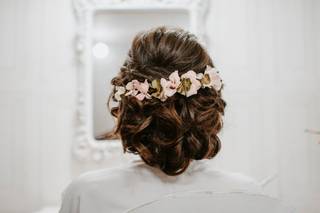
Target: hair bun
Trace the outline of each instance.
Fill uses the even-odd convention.
[[[226,104],[221,96],[221,92],[212,87],[204,87],[203,89],[199,89],[197,95],[191,95],[187,99],[186,95],[179,94],[171,96],[168,100],[163,102],[153,98],[145,98],[143,102],[132,96],[122,96],[121,101],[118,106],[112,108],[111,110],[118,121],[115,130],[106,135],[120,135],[125,151],[137,154],[149,165],[157,167],[169,175],[178,175],[185,171],[192,160],[211,158],[217,154],[220,149],[220,141],[217,135],[222,127],[222,118]],[[177,70],[181,76],[191,70],[197,74],[205,72],[207,65],[214,67],[211,59],[206,51],[197,41],[194,35],[181,29],[169,29],[165,27],[160,27],[148,31],[139,33],[133,40],[129,55],[118,75],[111,81],[117,86],[124,86],[133,80],[142,81],[160,78],[169,79],[170,74]],[[130,69],[134,71],[128,73]]]

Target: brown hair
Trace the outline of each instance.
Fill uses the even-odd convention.
[[[224,114],[225,102],[221,97],[221,92],[211,88],[201,88],[196,95],[187,97],[177,93],[163,102],[156,98],[139,100],[131,96],[123,96],[118,106],[111,108],[111,114],[117,118],[117,123],[113,131],[106,134],[105,138],[113,138],[120,137],[122,141],[124,152],[137,153],[148,165],[157,167],[169,175],[178,175],[185,171],[191,161],[214,157],[220,149],[220,141],[217,135],[222,127],[222,115]],[[180,75],[192,70],[198,73],[203,73],[207,65],[214,67],[212,60],[206,51],[197,40],[196,36],[179,28],[168,28],[163,26],[137,34],[133,40],[128,56],[116,77],[112,79],[111,84],[118,86],[125,86],[129,81],[136,79],[142,82],[146,78],[150,82],[154,79],[167,78],[173,71],[178,70]],[[114,91],[110,94],[108,105],[112,97],[114,101]]]

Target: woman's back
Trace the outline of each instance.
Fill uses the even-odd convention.
[[[222,96],[223,84],[218,71],[214,66],[213,62],[207,51],[197,40],[196,36],[184,30],[160,27],[136,34],[134,38],[126,59],[116,77],[112,79],[111,83],[114,87],[109,99],[115,104],[110,111],[117,121],[114,130],[100,137],[104,139],[119,138],[125,152],[136,154],[141,158],[142,162],[131,164],[125,167],[104,170],[90,173],[82,176],[73,182],[66,191],[61,213],[122,212],[126,210],[169,194],[186,191],[194,191],[209,190],[218,192],[239,191],[257,192],[257,188],[252,181],[237,175],[220,172],[210,169],[208,165],[199,161],[213,158],[217,155],[221,147],[221,142],[218,135],[223,125],[223,117],[226,104]]]
[[[199,191],[228,192],[238,192],[261,193],[261,188],[251,179],[240,174],[230,173],[214,170],[206,160],[200,161],[193,161],[187,170],[182,174],[178,176],[169,176],[160,171],[159,169],[148,166],[142,161],[135,161],[125,166],[91,172],[82,175],[73,181],[66,190],[63,196],[63,202],[60,213],[82,213],[123,212],[140,205],[160,198],[167,195],[180,192]]]

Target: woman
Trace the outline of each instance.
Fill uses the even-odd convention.
[[[240,175],[223,172],[215,170],[208,165],[207,161],[215,156],[219,151],[221,146],[218,134],[222,127],[222,118],[226,104],[221,95],[223,84],[218,72],[214,67],[212,60],[203,46],[199,43],[194,35],[181,29],[160,27],[139,33],[135,36],[127,57],[117,76],[111,82],[115,89],[109,97],[120,103],[111,110],[112,115],[117,118],[117,124],[114,130],[106,135],[106,138],[121,137],[124,152],[129,152],[140,156],[141,160],[132,162],[125,166],[92,172],[82,175],[71,183],[65,191],[60,213],[78,213],[123,212],[129,209],[172,193],[207,190],[219,192],[240,191],[259,193],[261,188],[250,179]]]

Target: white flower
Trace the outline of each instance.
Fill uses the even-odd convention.
[[[181,76],[181,82],[177,90],[180,93],[186,96],[187,97],[197,94],[198,89],[202,88],[201,87],[201,83],[198,79],[197,81],[197,75],[193,70],[189,70],[188,72],[182,75]]]
[[[218,71],[214,68],[208,65],[207,65],[206,69],[204,73],[205,74],[200,74],[196,76],[198,77],[196,78],[201,79],[202,87],[212,87],[216,90],[218,91],[221,89],[222,85],[222,81],[219,75],[218,76]]]
[[[117,101],[121,101],[121,95],[125,93],[126,90],[125,87],[121,86],[117,86],[115,87],[116,93],[115,92],[114,96]]]
[[[131,81],[126,84],[126,89],[128,92],[124,95],[128,96],[130,95],[134,96],[137,95],[139,91],[138,90],[137,88],[139,84],[139,81],[134,79],[134,80]]]
[[[163,95],[166,97],[170,97],[174,95],[175,94],[180,83],[180,78],[177,70],[170,74],[169,79],[170,80],[167,80],[163,78],[161,78],[160,82],[162,89]]]

